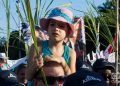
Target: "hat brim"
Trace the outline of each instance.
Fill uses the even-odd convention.
[[[72,32],[74,31],[74,26],[75,25],[71,24],[63,18],[59,16],[56,17],[46,18],[44,18],[40,19],[40,25],[42,29],[47,30],[47,27],[50,19],[51,19],[63,22],[67,23],[69,25]]]
[[[115,70],[115,67],[111,64],[104,64],[104,65],[96,69],[106,69]]]

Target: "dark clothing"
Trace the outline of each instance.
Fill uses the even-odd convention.
[[[106,82],[104,80],[101,76],[94,72],[92,72],[88,70],[81,68],[79,71],[73,74],[72,74],[66,78],[63,86],[107,86]]]
[[[18,81],[15,73],[9,70],[2,70],[4,71],[0,71],[0,86],[25,86],[21,84],[18,82]]]

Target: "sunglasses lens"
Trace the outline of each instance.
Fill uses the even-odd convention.
[[[56,77],[48,76],[46,78],[48,86],[49,85],[53,85],[57,80],[58,83],[62,83],[64,81],[64,77],[58,76],[60,77]],[[44,82],[44,84],[45,84],[44,80],[42,79],[44,78],[38,78]]]
[[[58,77],[57,81],[60,85],[61,84],[64,82],[64,77]]]
[[[54,84],[56,80],[55,77],[46,77],[48,85],[53,85]]]

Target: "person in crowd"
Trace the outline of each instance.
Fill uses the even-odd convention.
[[[9,70],[3,70],[1,71],[0,72],[0,86],[24,86],[24,85],[18,82],[17,77],[15,73]]]
[[[17,77],[17,78],[19,82],[20,83],[26,86],[27,86],[26,71],[27,65],[27,64],[21,64],[16,68],[16,72],[15,70]]]
[[[80,24],[80,18],[76,18],[75,16],[74,21],[74,31],[69,37],[64,40],[64,41],[66,44],[67,45],[74,49],[75,49],[75,47],[76,41],[80,39],[80,29],[81,31]]]
[[[7,59],[8,59],[6,55],[4,54],[6,53],[0,53],[0,71],[3,70],[8,70],[9,69],[9,65],[7,63]]]
[[[81,40],[81,29],[83,29],[82,26],[83,25],[82,22],[82,18],[78,17],[74,17],[74,26],[75,30],[74,28],[74,33],[68,38],[65,40],[65,44],[69,46],[70,47],[75,50],[76,54],[76,69],[80,63],[81,65],[81,61],[87,61],[85,62],[90,63],[88,59],[86,57],[86,46]]]
[[[46,62],[43,67],[43,70],[46,76],[46,78],[48,86],[63,86],[63,84],[65,76],[64,70],[60,63],[58,63],[54,61],[48,61],[50,62]],[[41,71],[37,71],[39,72],[35,74],[34,85],[35,86],[45,86],[45,83],[43,78],[41,74],[38,73]]]
[[[76,54],[74,50],[63,44],[65,38],[69,36],[69,34],[73,32],[74,28],[73,21],[73,13],[69,10],[66,8],[61,7],[57,7],[53,9],[47,18],[44,18],[40,19],[40,26],[48,31],[49,39],[50,40],[45,41],[41,41],[38,45],[39,49],[38,50],[39,53],[37,53],[35,48],[34,45],[31,46],[29,54],[27,72],[27,79],[30,80],[34,77],[33,76],[37,70],[38,71],[44,64],[44,62],[54,61],[55,61],[61,64],[63,68],[66,75],[68,75],[75,72],[76,71],[75,67],[76,63]],[[44,61],[43,60],[44,58]]]
[[[89,63],[85,61],[80,60],[80,62],[79,60],[77,64],[76,62],[76,71],[78,71],[82,68],[89,70],[89,71],[93,71],[92,65]]]
[[[74,28],[75,28],[74,32],[70,37],[65,40],[66,45],[67,45],[74,49],[76,52],[77,61],[81,60],[83,61],[87,60],[85,59],[86,53],[86,45],[85,44],[81,42],[81,31],[82,27],[81,29],[82,25],[82,21],[80,17],[74,17]]]
[[[63,86],[108,86],[103,78],[98,74],[92,71],[88,71],[90,70],[84,68],[80,68],[79,71],[75,72],[77,73],[72,74],[67,77],[66,78],[64,82]]]
[[[107,59],[99,58],[101,59],[97,59],[93,64],[93,70],[102,76],[109,86],[115,86],[115,84],[116,84],[114,79],[112,79],[112,73],[115,73],[115,69],[114,65],[106,60]]]
[[[46,32],[44,32],[46,31],[41,28],[39,27],[41,26],[35,26],[35,36],[36,36],[38,40],[48,40],[49,38]]]

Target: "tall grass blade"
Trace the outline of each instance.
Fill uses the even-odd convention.
[[[7,37],[6,50],[6,55],[8,58],[8,54],[9,42],[10,30],[10,7],[9,0],[6,0],[4,3],[4,0],[2,0],[3,6],[4,4],[6,14],[7,24]]]
[[[36,4],[35,11],[34,19],[36,26],[38,23],[38,18],[39,20],[38,15],[38,11],[39,7],[38,9],[39,5],[38,0],[36,0]]]
[[[34,27],[35,29],[35,24],[33,19],[31,10],[30,1],[28,0],[24,0],[25,4],[28,17],[28,19],[30,26],[32,36],[34,43],[35,48],[38,56],[39,56],[39,52],[37,44],[37,40],[35,36],[35,31]],[[41,73],[45,82],[45,85],[48,86],[47,83],[45,75],[43,69],[41,69],[41,72],[43,73]]]
[[[41,10],[40,17],[41,19],[43,12],[44,14],[44,9],[46,4],[46,0],[44,0],[44,4],[41,6]]]
[[[21,1],[22,8],[24,12],[23,12],[25,16],[26,20],[26,22],[27,20],[28,22],[27,15],[24,4],[22,0]]]
[[[17,10],[17,14],[18,13],[21,20],[23,23],[24,20],[20,11],[20,9],[18,5],[16,5]]]

